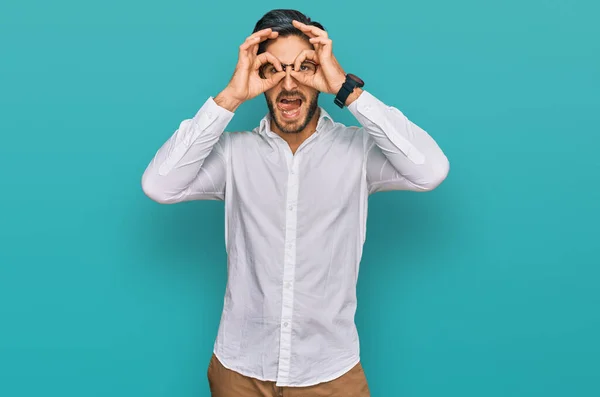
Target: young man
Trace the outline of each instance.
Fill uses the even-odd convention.
[[[376,192],[395,190],[429,191],[437,187],[447,176],[449,165],[447,158],[432,138],[397,109],[387,105],[362,88],[363,80],[345,72],[332,53],[332,43],[322,25],[293,10],[272,10],[257,22],[254,32],[239,47],[238,62],[231,80],[215,98],[210,97],[191,119],[186,119],[158,151],[143,174],[142,186],[146,195],[157,202],[167,204],[193,200],[224,200],[226,215],[226,246],[228,261],[228,278],[221,321],[208,371],[209,383],[213,396],[369,396],[369,390],[359,357],[359,340],[354,321],[356,305],[356,284],[366,229],[368,195]],[[269,112],[252,131],[223,133],[241,103],[261,94],[265,96]],[[361,126],[345,126],[334,121],[318,103],[319,93],[332,94],[337,105],[348,108]]]

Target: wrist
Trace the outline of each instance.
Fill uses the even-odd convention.
[[[347,107],[353,102],[362,94],[363,90],[363,89],[359,87],[355,87],[353,91],[348,97],[346,100],[345,105]]]
[[[244,102],[236,98],[230,94],[226,88],[217,95],[214,100],[216,104],[231,112],[235,112],[239,106]]]
[[[363,92],[364,81],[355,75],[353,74],[347,74],[342,85],[340,87],[338,84],[338,90],[335,94],[334,103],[341,108],[347,107],[360,97]]]
[[[336,81],[335,83],[330,85],[330,86],[332,90],[330,93],[333,95],[337,95],[338,93],[341,89],[346,79],[346,75],[344,74],[343,73],[340,77],[335,80]]]

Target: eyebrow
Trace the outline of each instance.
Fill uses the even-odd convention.
[[[274,57],[280,62],[281,65],[294,65],[294,61],[293,61],[290,63],[286,63],[282,61],[278,58]],[[309,59],[305,59],[305,60],[301,62],[307,62],[315,64],[317,64],[317,63]],[[270,62],[265,63],[268,64],[270,64]]]

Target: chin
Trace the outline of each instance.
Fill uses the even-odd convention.
[[[292,113],[284,111],[277,109],[275,116],[275,120],[277,125],[283,132],[290,133],[296,133],[300,132],[303,128],[308,123],[306,111],[301,108]]]
[[[284,133],[297,133],[302,132],[311,120],[315,113],[318,107],[317,102],[318,94],[310,102],[302,95],[283,96],[275,103],[269,100],[267,102],[271,115],[277,127]]]

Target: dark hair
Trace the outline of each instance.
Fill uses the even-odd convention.
[[[253,33],[268,28],[272,28],[273,31],[279,32],[278,37],[285,37],[293,35],[303,38],[308,41],[308,36],[306,35],[300,30],[293,26],[292,20],[296,20],[307,25],[315,26],[323,30],[326,30],[319,22],[313,21],[308,17],[302,13],[298,11],[290,9],[277,9],[267,12],[256,24]],[[269,41],[269,39],[260,43],[258,50],[258,55],[264,52]]]

